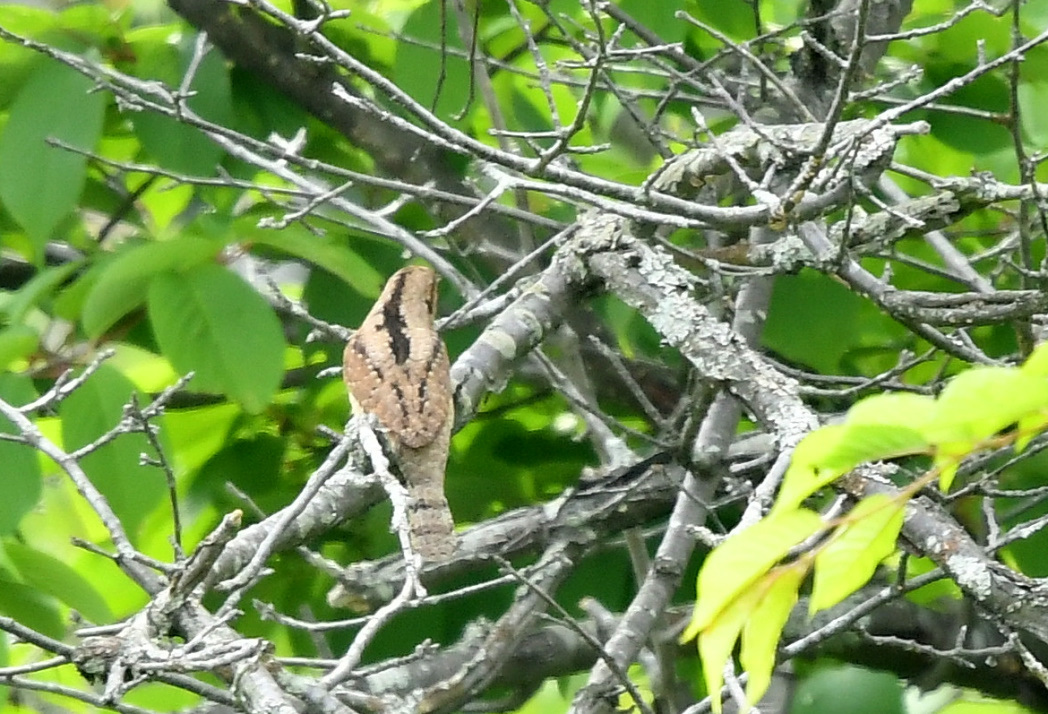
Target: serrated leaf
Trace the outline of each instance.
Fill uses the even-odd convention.
[[[830,540],[816,553],[813,585],[809,612],[813,614],[833,606],[869,582],[879,564],[895,550],[897,537],[904,521],[904,507],[884,494],[875,494],[860,501],[831,536]]]
[[[1013,367],[977,367],[957,375],[948,384],[937,401],[935,414],[924,429],[925,436],[933,443],[967,443],[970,450],[997,432],[1025,417],[1048,409],[1048,380]]]
[[[55,139],[83,150],[92,150],[100,137],[106,100],[104,93],[94,92],[92,80],[57,61],[45,60],[36,67],[12,104],[9,117],[0,137],[0,200],[34,243],[38,260],[42,256],[44,246],[59,222],[75,208],[85,182],[87,156],[47,144],[47,139]]]
[[[52,596],[78,611],[93,623],[105,623],[111,621],[112,615],[106,602],[90,583],[69,566],[50,555],[13,540],[8,540],[4,545],[4,551],[18,572],[19,576],[29,585],[39,591]]]
[[[80,465],[132,535],[149,512],[159,504],[166,491],[163,476],[155,469],[139,465],[140,454],[153,452],[143,434],[125,434],[80,459]],[[124,407],[134,390],[132,383],[110,366],[104,365],[62,402],[59,409],[64,444],[67,451],[75,450],[92,442],[122,421]]]
[[[192,386],[203,390],[223,392],[238,402],[249,412],[258,413],[270,403],[282,380],[284,341],[279,321],[263,298],[238,276],[218,265],[205,263],[184,274],[167,273],[157,276],[150,286],[148,294],[149,315],[158,344],[178,371],[197,373]]]
[[[746,692],[748,702],[753,705],[764,695],[770,685],[775,665],[775,656],[782,631],[798,598],[798,590],[807,573],[807,569],[793,565],[775,568],[764,578],[756,589],[760,591],[759,604],[747,620],[742,632],[741,640],[740,661],[743,668],[749,675]]]
[[[31,447],[13,442],[0,440],[0,483],[2,487],[3,497],[0,501],[0,534],[7,534],[16,530],[24,515],[30,511],[40,499],[42,478],[39,460]],[[37,394],[29,379],[20,375],[0,374],[0,398],[16,406],[25,404],[36,398]],[[0,433],[17,433],[16,427],[0,415]]]
[[[693,638],[721,617],[721,612],[725,610],[795,546],[820,530],[824,525],[819,515],[809,510],[800,509],[770,515],[754,525],[728,538],[708,555],[697,577],[698,594],[692,620],[682,636],[682,642]]]
[[[104,267],[88,294],[83,307],[82,318],[85,331],[92,337],[97,337],[123,317],[144,303],[151,280],[158,274],[172,270],[184,270],[213,259],[223,247],[217,242],[195,237],[185,237],[174,240],[135,246],[124,251]]]

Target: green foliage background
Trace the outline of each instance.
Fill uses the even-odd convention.
[[[69,368],[76,374],[106,349],[114,354],[54,412],[34,418],[38,430],[70,452],[93,442],[120,421],[133,394],[143,404],[191,370],[196,375],[155,424],[177,482],[187,551],[242,501],[225,487],[232,483],[268,514],[290,502],[330,447],[319,426],[341,431],[349,412],[343,385],[329,370],[340,363],[341,344],[333,340],[306,341],[308,329],[249,283],[243,256],[306,268],[279,286],[321,320],[356,326],[388,275],[406,261],[402,248],[328,206],[319,206],[308,221],[280,225],[298,188],[236,157],[184,121],[121,106],[106,88],[52,58],[10,40],[0,43],[0,257],[23,266],[29,278],[0,290],[0,397],[19,406],[39,397]],[[110,623],[138,611],[146,601],[104,558],[73,545],[71,538],[106,545],[108,533],[54,462],[22,445],[0,440],[0,613],[55,638],[70,637],[73,610],[87,623]],[[568,399],[518,376],[455,436],[448,472],[448,500],[462,526],[557,497],[597,461]],[[440,6],[435,0],[345,0],[331,5],[352,14],[325,24],[325,35],[460,131],[493,146],[495,125],[460,55],[440,59]],[[922,352],[928,345],[831,277],[808,270],[777,279],[762,345],[776,358],[815,373],[870,378],[897,365],[901,351]],[[199,36],[164,5],[87,3],[56,10],[0,6],[2,29],[142,80],[179,88]],[[375,173],[375,157],[212,49],[196,69],[185,105],[204,120],[257,139],[292,139],[304,127],[303,156],[349,171]],[[901,139],[895,160],[938,177],[989,171],[1000,181],[1021,181],[1011,134],[996,119],[1009,113],[1009,87],[1004,69],[970,84],[943,101],[966,111],[919,109],[903,119],[929,121],[931,133]],[[143,435],[124,435],[82,459],[83,468],[106,497],[142,554],[171,561],[172,516],[163,472],[141,460],[160,456]],[[682,8],[736,41],[754,37],[754,6],[769,27],[790,25],[804,11],[801,2],[712,0],[636,1],[620,3],[637,20],[702,60],[722,51],[722,43],[674,14]],[[929,91],[977,66],[977,42],[990,57],[1010,50],[1014,18],[977,12],[946,29],[890,45],[888,67],[919,66],[923,75],[895,92],[899,100]],[[552,131],[548,108],[529,75],[511,70],[531,67],[522,32],[502,3],[476,2],[482,45],[508,63],[491,84],[511,131]],[[370,662],[407,653],[426,636],[448,644],[477,616],[497,617],[510,602],[510,587],[398,615],[367,650]],[[591,175],[637,185],[662,163],[617,134],[622,105],[610,94],[599,94],[574,144],[609,143],[607,151],[572,156]],[[333,581],[287,552],[250,595],[283,613],[338,619],[323,597]],[[583,594],[621,613],[636,588],[624,550],[594,554],[562,589],[558,599],[574,614]],[[1022,142],[1031,154],[1045,150],[1048,134],[1048,48],[1037,46],[1017,69]],[[593,304],[617,347],[629,358],[662,363],[681,387],[684,369],[639,317],[612,299]],[[379,557],[394,551],[387,508],[380,507],[310,546],[339,564]],[[351,632],[326,636],[324,645],[249,611],[236,625],[243,634],[268,638],[280,655],[318,656],[346,649]],[[957,286],[914,262],[935,259],[918,237],[896,245],[895,286],[947,293]],[[1015,216],[983,209],[952,228],[955,244],[968,255],[991,249]],[[1043,530],[1007,549],[1011,564],[1032,575],[1044,575],[1048,543]],[[131,693],[128,703],[170,712],[193,703],[190,694],[150,684]],[[973,338],[990,355],[1010,356],[1019,349],[1014,330],[1000,324],[974,329]],[[925,0],[906,19],[906,28],[930,27],[957,12],[953,1]],[[686,101],[669,103],[660,124],[685,147],[694,130]],[[909,370],[902,378],[919,387],[963,367],[940,355]],[[419,234],[440,224],[418,204],[408,202],[390,216],[397,225]],[[1024,2],[1016,27],[1030,37],[1048,28],[1048,0]],[[484,284],[498,276],[493,267],[437,242],[459,268]],[[357,183],[344,191],[345,199],[375,208],[395,199],[395,192]],[[571,697],[549,686],[519,711],[563,711]],[[625,397],[605,404],[623,423],[647,431],[648,419]],[[571,221],[571,207],[536,193],[530,208],[550,220]],[[1035,456],[1002,477],[1015,483],[1040,482],[1043,456]],[[655,93],[664,90],[664,76],[620,73],[621,85]],[[558,84],[550,91],[561,116],[574,117],[578,93]],[[582,26],[590,20],[574,0],[550,0],[553,11]],[[452,360],[474,341],[480,325],[447,334]],[[0,649],[0,665],[23,664],[34,656],[27,645]],[[69,667],[40,675],[70,686],[82,686]],[[440,314],[456,311],[464,298],[445,287]],[[450,12],[444,45],[464,52]],[[872,100],[851,108],[856,116],[872,116],[885,105]],[[546,21],[536,6],[521,2],[517,10],[537,24]],[[39,698],[79,712],[78,704],[40,692]],[[715,132],[732,125],[730,115],[710,115]],[[877,697],[898,698],[898,680],[892,679]],[[448,588],[492,577],[494,566]],[[464,176],[471,170],[464,157],[447,171]],[[1035,263],[1044,257],[1043,235],[1031,247]],[[916,192],[926,187],[899,175],[899,184]],[[822,679],[816,674],[807,693],[815,702]],[[980,710],[970,703],[948,709],[953,714]],[[550,46],[548,62],[571,53]],[[1019,287],[1006,274],[997,287]],[[0,433],[16,431],[0,416]],[[653,111],[657,97],[639,103]]]

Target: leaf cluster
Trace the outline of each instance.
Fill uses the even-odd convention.
[[[1048,616],[1033,595],[1048,569],[1047,491],[1043,481],[1044,367],[1046,184],[1040,151],[1048,140],[1048,0],[998,4],[931,1],[668,0],[479,2],[450,0],[169,0],[39,7],[5,4],[0,12],[0,681],[0,706],[85,711],[90,707],[170,711],[212,703],[257,713],[488,709],[608,714],[610,705],[681,712],[706,693],[719,693],[738,640],[754,701],[769,683],[779,641],[806,640],[805,653],[866,664],[881,647],[905,652],[930,676],[1013,699],[1043,688],[1026,641],[1048,641]],[[462,546],[450,563],[412,565],[398,550],[387,500],[352,429],[339,369],[342,346],[393,271],[421,259],[443,274],[439,321],[454,364],[458,421],[445,485]],[[848,607],[840,623],[859,619],[849,597],[895,549],[901,527],[926,573],[873,596],[874,615],[898,607],[901,633],[808,640],[787,617],[810,578],[809,612]],[[935,579],[935,592],[980,603],[962,613],[902,592]],[[693,536],[738,520],[748,523],[702,560]],[[990,645],[945,642],[919,628],[932,615]],[[888,489],[882,459],[901,459],[924,474]],[[821,513],[815,504],[826,486],[848,492],[853,509]],[[798,672],[814,686],[855,675],[821,663]],[[700,653],[669,645],[689,610]],[[86,653],[104,675],[92,691],[73,670]],[[881,659],[896,691],[914,670]],[[936,499],[913,498],[938,480]]]
[[[937,397],[906,393],[887,393],[864,398],[848,410],[841,423],[824,426],[805,436],[796,447],[769,515],[754,525],[737,530],[707,556],[698,575],[696,607],[681,641],[697,638],[706,684],[718,714],[724,669],[737,642],[741,642],[740,663],[749,676],[745,694],[755,704],[767,691],[776,661],[776,652],[782,630],[809,573],[813,576],[808,603],[809,616],[833,607],[868,583],[879,565],[895,552],[907,502],[934,480],[944,494],[950,489],[961,461],[978,452],[1010,446],[1018,454],[1048,425],[1048,345],[1040,345],[1020,367],[974,367],[952,378]],[[861,498],[847,514],[825,517],[803,505],[813,494],[862,465],[912,455],[932,456],[932,466],[893,497],[880,493]]]

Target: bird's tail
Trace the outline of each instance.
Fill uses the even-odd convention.
[[[428,449],[411,449],[403,446],[399,455],[401,471],[405,478],[409,498],[406,513],[412,547],[426,560],[440,561],[449,559],[456,549],[456,541],[453,518],[443,489],[445,461],[425,453]]]

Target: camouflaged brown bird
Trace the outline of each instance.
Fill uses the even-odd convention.
[[[453,404],[449,361],[446,348],[434,326],[438,294],[438,275],[429,267],[409,266],[394,273],[361,325],[347,343],[344,353],[343,374],[354,413],[373,414],[384,428],[397,469],[409,494],[407,516],[411,546],[424,558],[437,561],[449,558],[455,549],[454,525],[443,487],[453,416]]]

